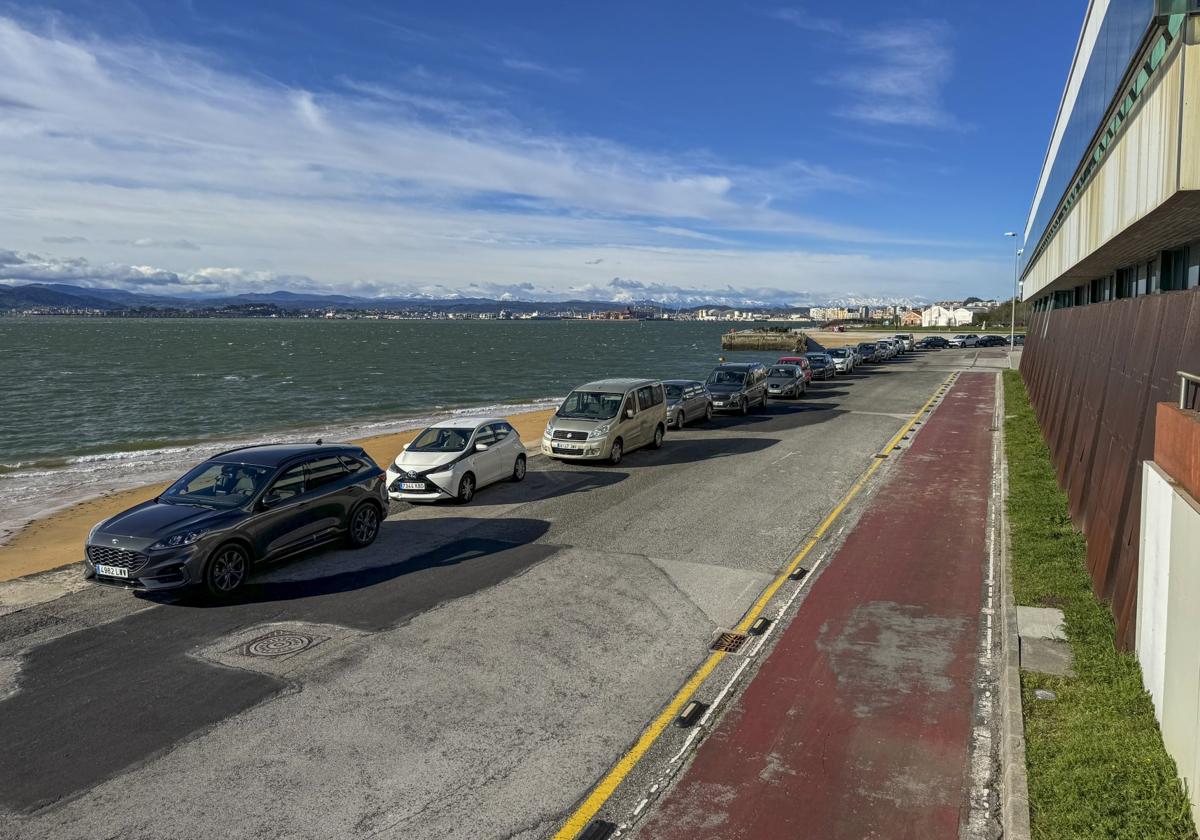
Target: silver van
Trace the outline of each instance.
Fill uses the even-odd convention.
[[[604,379],[583,385],[571,392],[548,422],[542,441],[542,453],[550,458],[604,460],[614,465],[620,462],[624,453],[643,446],[661,447],[667,424],[667,407],[662,383],[653,379]]]

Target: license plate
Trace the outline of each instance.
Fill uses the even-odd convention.
[[[424,482],[402,482],[400,486],[404,490],[421,491],[425,489],[425,485]]]
[[[121,578],[129,578],[129,573],[128,569],[109,565],[97,564],[96,569],[97,574],[107,576]]]
[[[718,407],[722,407],[726,404],[725,403],[724,401],[714,401],[714,406]]]
[[[569,444],[555,444],[554,448],[559,451],[570,452],[577,452],[582,451],[583,447]]]

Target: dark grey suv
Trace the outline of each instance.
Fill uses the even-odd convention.
[[[364,547],[375,540],[388,508],[383,472],[359,446],[318,444],[252,446],[225,452],[195,467],[158,496],[97,524],[87,538],[85,549],[85,577],[100,583],[151,592],[199,585],[215,596],[229,596],[244,585],[254,564],[277,560],[343,537],[352,547]]]
[[[713,369],[705,384],[711,394],[715,411],[734,411],[746,415],[753,406],[765,407],[767,403],[767,367],[759,363],[723,363]]]

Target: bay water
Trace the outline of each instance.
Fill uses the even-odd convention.
[[[323,438],[330,441],[398,431],[456,413],[509,413],[554,405],[574,386],[606,376],[703,379],[721,354],[720,337],[729,323],[684,321],[428,320],[25,318],[0,318],[0,369],[4,375],[0,406],[0,540],[21,523],[52,508],[109,490],[163,480],[220,449],[246,443]],[[729,354],[728,359],[770,359],[772,354]]]

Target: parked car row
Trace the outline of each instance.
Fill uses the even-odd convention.
[[[479,489],[500,481],[522,482],[526,475],[528,454],[515,428],[502,418],[455,417],[433,424],[416,435],[384,470],[360,446],[336,444],[279,444],[242,447],[218,454],[188,471],[159,495],[95,525],[84,544],[84,576],[97,582],[147,592],[196,587],[220,598],[242,590],[255,566],[277,561],[337,540],[359,549],[375,541],[392,500],[412,502],[471,501]],[[773,399],[803,398],[813,379],[831,379],[864,363],[883,361],[911,348],[911,336],[898,336],[849,347],[782,357],[773,364],[747,362],[718,364],[705,380],[604,379],[574,388],[547,423],[539,449],[549,458],[619,463],[630,450],[662,447],[667,430],[710,419],[718,412],[746,414]]]

